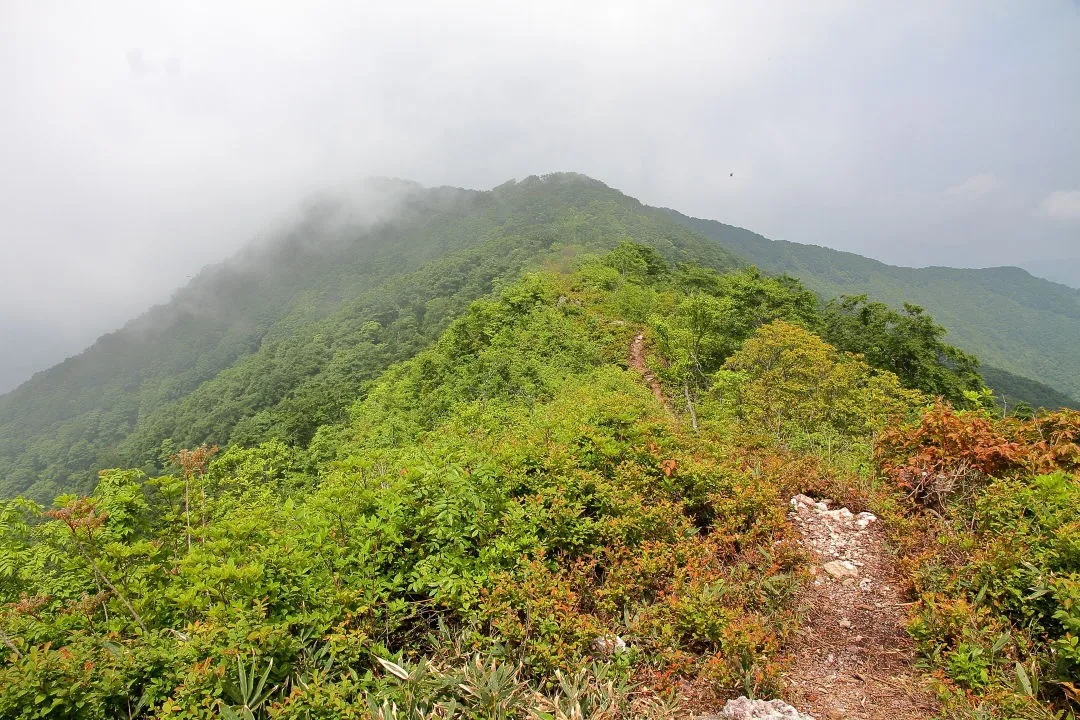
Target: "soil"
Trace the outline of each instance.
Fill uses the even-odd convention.
[[[656,398],[671,412],[671,407],[663,393],[659,379],[645,363],[644,342],[644,335],[640,333],[635,336],[630,346],[629,355],[629,366],[641,375],[645,383],[651,390]]]
[[[793,648],[794,660],[787,678],[790,703],[819,720],[843,718],[862,720],[912,720],[936,717],[938,708],[932,695],[922,687],[914,663],[914,646],[905,628],[909,606],[881,523],[869,513],[853,515],[845,509],[829,510],[827,504],[798,495],[792,501],[791,517],[814,559],[814,578],[799,600],[806,613]]]

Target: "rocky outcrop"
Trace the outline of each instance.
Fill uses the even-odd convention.
[[[795,708],[779,700],[751,700],[745,697],[741,697],[728,702],[717,718],[724,720],[815,720],[812,716],[800,712]]]

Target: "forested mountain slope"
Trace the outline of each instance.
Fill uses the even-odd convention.
[[[106,470],[88,495],[63,497],[49,510],[19,498],[0,505],[0,718],[335,720],[546,718],[553,720],[687,720],[714,712],[730,697],[820,697],[834,686],[833,643],[807,633],[806,590],[811,583],[840,585],[814,562],[789,517],[793,495],[828,497],[881,514],[902,556],[895,585],[914,588],[913,600],[888,606],[909,622],[912,639],[889,635],[902,659],[883,680],[881,664],[851,665],[860,676],[897,687],[914,682],[916,652],[949,718],[1042,720],[1073,708],[1070,683],[1080,669],[1075,532],[1080,496],[1080,413],[1063,412],[1026,420],[974,405],[962,414],[905,385],[905,378],[836,348],[818,334],[852,329],[797,282],[747,269],[726,273],[665,261],[652,247],[621,242],[614,250],[526,273],[465,307],[430,346],[382,373],[304,448],[271,437],[251,447],[182,448],[151,476],[134,468]],[[976,390],[963,360],[922,320],[885,329],[882,343],[923,346],[921,369],[908,380]],[[793,664],[800,658],[820,658],[826,683],[799,687]],[[868,573],[848,590],[868,612],[868,586],[888,579]],[[928,713],[896,715],[894,707],[879,707],[868,717],[928,717]],[[839,635],[855,657],[870,640]],[[814,654],[792,655],[810,635]]]
[[[993,388],[1011,390],[1010,404],[1019,399],[1045,406],[1076,405],[1080,394],[1080,290],[1037,278],[1018,268],[959,269],[939,267],[913,268],[891,266],[862,256],[818,246],[771,240],[747,230],[714,221],[692,218],[670,210],[673,217],[769,273],[789,273],[826,298],[847,294],[862,294],[897,307],[906,302],[921,306],[949,331],[949,342],[979,357]],[[1049,386],[1060,394],[1038,387],[1038,383]]]
[[[362,212],[345,200],[321,203],[311,208],[301,224],[200,274],[170,301],[101,339],[84,353],[38,375],[0,400],[0,497],[24,493],[45,501],[64,488],[91,488],[98,468],[155,463],[177,445],[260,441],[272,437],[303,444],[319,424],[333,420],[381,370],[427,346],[470,301],[490,291],[495,281],[512,279],[521,269],[589,250],[605,250],[628,238],[656,248],[672,261],[694,260],[715,268],[735,267],[737,260],[718,246],[623,194],[582,176],[561,174],[506,184],[486,193],[385,181],[364,193]]]

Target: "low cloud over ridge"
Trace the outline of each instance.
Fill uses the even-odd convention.
[[[0,131],[0,339],[16,337],[15,328],[45,328],[72,350],[168,295],[203,265],[221,259],[286,216],[309,195],[376,175],[479,188],[535,173],[569,169],[594,176],[647,202],[751,228],[770,237],[832,246],[903,264],[994,265],[1077,255],[1075,228],[1057,192],[1080,185],[1080,137],[1071,120],[1080,114],[1080,9],[1070,0],[1031,3],[917,2],[889,5],[833,0],[814,2],[577,3],[558,0],[530,7],[496,2],[359,4],[334,0],[289,5],[237,0],[211,4],[106,0],[89,4],[17,0],[0,5],[0,90],[6,100]],[[963,203],[941,189],[991,170],[1002,188],[983,178],[967,189],[995,202]]]

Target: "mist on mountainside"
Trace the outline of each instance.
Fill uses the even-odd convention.
[[[370,232],[416,212],[416,202],[422,195],[427,203],[430,192],[413,182],[388,178],[368,178],[347,187],[323,191],[267,215],[266,224],[250,236],[222,238],[220,255],[204,266],[192,268],[189,275],[174,288],[144,288],[137,296],[146,295],[141,306],[94,307],[92,303],[79,311],[59,318],[45,312],[0,315],[0,330],[5,341],[0,347],[0,395],[12,390],[35,373],[82,352],[100,336],[122,329],[128,334],[168,331],[179,315],[190,315],[224,323],[235,309],[228,294],[243,294],[244,287],[264,283],[298,282],[300,275],[285,279],[272,276],[284,261],[326,263],[344,255],[355,261],[358,247],[377,242]],[[438,202],[453,204],[468,194],[464,191],[446,189]],[[167,312],[160,307],[148,308],[169,304]]]
[[[79,351],[91,343],[98,333],[93,329],[72,336],[60,335],[56,330],[24,325],[25,320],[18,318],[0,318],[0,336],[5,340],[0,346],[0,395],[11,390],[26,380],[37,371],[50,367],[66,357]]]
[[[261,4],[237,0],[212,5],[105,2],[77,10],[48,3],[5,3],[0,10],[0,88],[10,110],[0,120],[0,312],[5,366],[42,370],[171,295],[203,266],[219,263],[259,233],[274,229],[305,198],[374,176],[406,177],[428,186],[493,187],[509,178],[559,170],[583,171],[649,203],[735,224],[776,238],[843,249],[898,265],[1019,265],[1032,258],[1070,257],[1077,236],[1080,141],[1064,118],[1077,117],[1080,15],[1072,1],[987,8],[937,2],[884,9],[847,3],[776,8],[738,3],[596,5],[556,2],[533,8],[474,1],[455,8],[424,2],[365,9],[333,1],[267,10]]]
[[[378,181],[353,198],[327,196],[308,203],[292,223],[248,246],[230,260],[206,268],[171,299],[97,341],[89,350],[39,375],[0,400],[0,492],[21,492],[46,500],[62,488],[91,488],[97,471],[113,465],[135,465],[153,473],[167,447],[258,442],[271,438],[302,446],[310,442],[320,426],[340,421],[347,404],[389,365],[412,356],[436,338],[467,305],[528,269],[565,266],[579,255],[609,250],[625,239],[654,248],[670,261],[730,271],[751,259],[768,272],[792,272],[792,268],[768,264],[771,241],[733,227],[704,223],[699,235],[685,217],[651,207],[584,175],[564,173],[507,182],[487,192],[432,188],[396,181]],[[1044,374],[1055,386],[1037,380],[1044,367],[1071,367],[1067,338],[1080,335],[1080,294],[1018,273],[1034,283],[1002,282],[991,270],[913,275],[901,286],[888,278],[909,271],[853,256],[876,270],[868,287],[829,284],[853,271],[842,262],[831,262],[832,274],[820,275],[815,264],[793,268],[814,289],[832,289],[814,301],[822,304],[840,293],[867,292],[875,325],[848,336],[869,336],[890,327],[941,341],[951,326],[964,341],[959,349],[981,355],[985,348],[1020,347],[1039,332],[1052,338],[996,371],[994,389],[1004,405],[1071,406],[1069,375]],[[925,303],[950,319],[945,328],[933,324],[933,316],[890,309],[879,298],[898,308],[905,302]],[[962,353],[953,364],[975,378],[974,358]],[[998,307],[995,326],[984,326],[979,308]],[[960,398],[959,393],[931,383],[926,391]],[[912,363],[902,345],[891,352],[895,362]]]

